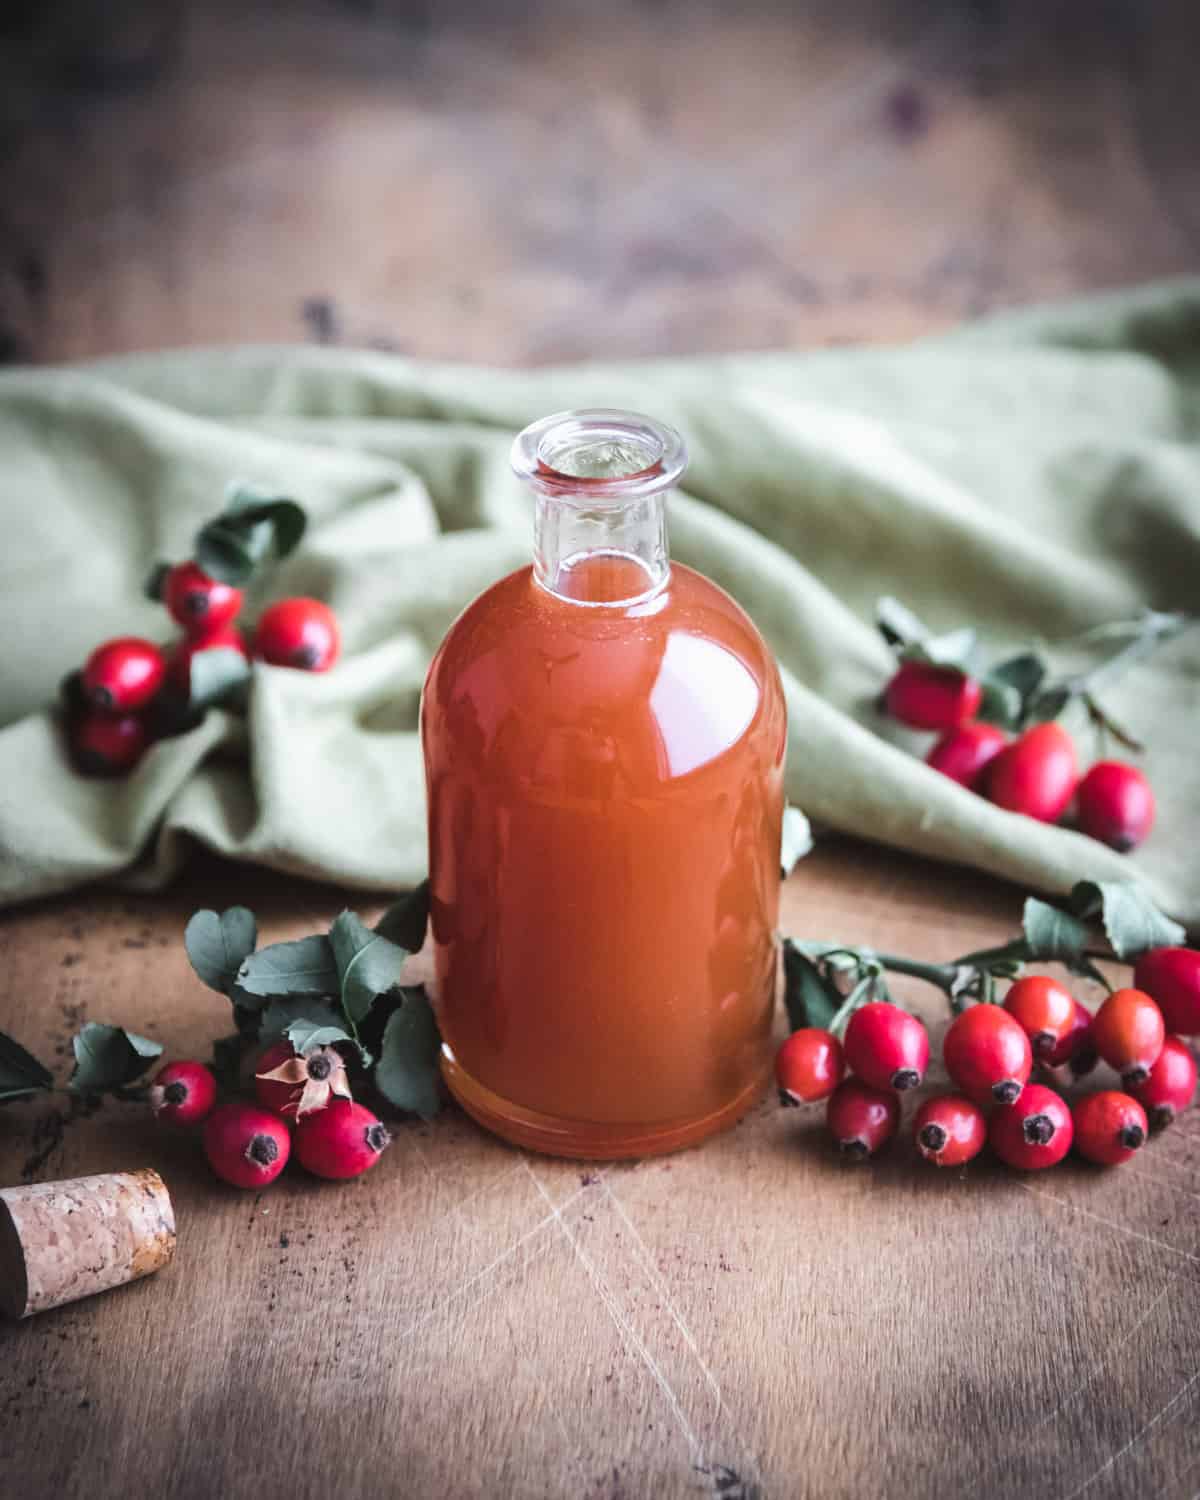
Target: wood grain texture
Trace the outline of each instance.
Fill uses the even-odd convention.
[[[847,1170],[829,1155],[816,1112],[783,1111],[768,1101],[738,1128],[693,1153],[640,1164],[590,1168],[517,1154],[451,1112],[431,1125],[399,1125],[394,1149],[359,1183],[336,1189],[291,1173],[259,1198],[215,1183],[192,1140],[151,1132],[138,1106],[109,1103],[87,1117],[43,1100],[0,1115],[0,1180],[48,1179],[146,1163],[162,1171],[175,1201],[180,1243],[175,1263],[150,1281],[4,1329],[0,1381],[0,1462],[28,1497],[116,1497],[134,1471],[147,1489],[187,1500],[279,1494],[318,1500],[339,1488],[349,1495],[677,1496],[1068,1495],[1192,1494],[1200,1378],[1193,1328],[1200,1311],[1200,1130],[1191,1116],[1126,1169],[1106,1175],[1074,1163],[1030,1181],[988,1165],[941,1175],[918,1163],[905,1142],[871,1167]],[[0,1015],[20,1040],[66,1069],[66,1039],[81,1017],[120,1019],[183,1054],[200,1055],[227,1026],[227,1009],[190,974],[179,936],[195,905],[251,902],[270,941],[327,922],[354,894],[210,863],[164,898],[91,894],[4,917]],[[833,842],[812,856],[785,888],[784,927],[943,958],[1004,937],[1018,916],[1017,894],[985,879]],[[937,1001],[911,986],[938,1036]]]
[[[50,360],[177,344],[259,339],[371,342],[419,355],[513,362],[902,338],[1007,304],[1194,268],[1199,233],[1194,4],[769,4],[440,4],[29,2],[0,16],[0,356]],[[81,1110],[56,1100],[0,1112],[0,1181],[41,1180],[147,1164],[164,1173],[179,1215],[177,1261],[152,1280],[0,1330],[0,1472],[21,1500],[108,1500],[136,1487],[180,1500],[412,1496],[771,1497],[981,1496],[1185,1500],[1199,1491],[1200,1123],[1190,1118],[1117,1174],[1072,1165],[1028,1181],[983,1164],[944,1176],[918,1166],[905,1145],[860,1172],[831,1161],[815,1114],[763,1107],[728,1135],[678,1158],[591,1170],[514,1153],[451,1112],[430,1126],[402,1125],[384,1162],[362,1182],[334,1189],[291,1174],[260,1199],[212,1181],[192,1142],[148,1131],[136,1106]],[[119,1020],[194,1056],[228,1028],[223,1005],[190,975],[179,938],[194,907],[248,902],[273,940],[324,924],[354,894],[207,862],[163,898],[88,893],[0,917],[0,1025],[67,1073],[68,1038],[84,1018]],[[1009,935],[1020,898],[986,879],[836,841],[821,847],[785,887],[784,927],[942,958]]]

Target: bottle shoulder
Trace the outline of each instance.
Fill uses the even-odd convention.
[[[429,671],[423,712],[427,749],[509,763],[536,778],[538,766],[609,765],[625,782],[670,781],[713,763],[745,741],[764,764],[783,760],[785,713],[777,666],[756,628],[740,606],[706,577],[676,564],[666,587],[651,601],[626,608],[581,606],[541,590],[527,568],[498,581],[469,607],[450,630]]]
[[[633,606],[591,605],[563,600],[538,586],[528,565],[496,581],[467,606],[448,631],[429,672],[442,686],[485,660],[497,667],[514,664],[528,652],[541,657],[577,650],[596,660],[600,654],[651,657],[674,635],[710,640],[738,659],[764,690],[779,681],[773,656],[749,615],[729,594],[697,571],[675,562],[667,585],[652,599]]]

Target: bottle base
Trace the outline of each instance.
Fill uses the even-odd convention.
[[[771,1072],[769,1063],[758,1077],[718,1110],[698,1118],[650,1124],[588,1122],[546,1115],[523,1108],[499,1096],[466,1073],[453,1057],[442,1051],[442,1075],[454,1099],[477,1124],[511,1144],[547,1155],[580,1160],[611,1161],[661,1155],[695,1145],[737,1122],[766,1092]]]

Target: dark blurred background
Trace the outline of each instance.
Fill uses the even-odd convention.
[[[0,13],[0,356],[43,361],[170,345],[249,340],[355,342],[417,354],[503,363],[898,339],[1017,303],[1193,270],[1200,241],[1199,4],[1121,1],[815,0],[800,4],[669,0],[538,3],[374,0],[8,0]]]

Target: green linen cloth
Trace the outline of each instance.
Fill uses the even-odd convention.
[[[1182,281],[997,319],[902,349],[854,349],[506,371],[410,361],[378,353],[306,348],[186,351],[0,374],[0,640],[0,902],[14,902],[109,876],[151,887],[168,880],[197,842],[245,860],[379,890],[422,877],[426,855],[417,707],[426,664],[455,615],[482,587],[530,558],[531,504],[506,465],[512,434],[531,419],[570,406],[639,408],[679,426],[692,453],[684,490],[671,503],[672,555],[708,573],[747,607],[779,656],[791,709],[787,793],[818,822],[889,845],[996,872],[1026,887],[1061,893],[1077,879],[1140,875],[1174,916],[1200,925],[1200,844],[1196,832],[1200,641],[1186,635],[1109,695],[1109,705],[1150,743],[1146,764],[1159,796],[1159,826],[1143,850],[1127,859],[1075,833],[1005,813],[928,769],[912,751],[929,743],[890,728],[872,707],[891,662],[870,621],[876,596],[893,592],[940,628],[974,621],[1000,644],[1059,639],[1147,607],[1196,610],[1200,550],[1200,281]],[[257,666],[245,719],[214,710],[194,732],[156,745],[126,781],[83,781],[67,768],[47,702],[60,676],[111,634],[169,635],[169,620],[139,592],[150,561],[180,558],[234,476],[301,499],[312,515],[306,543],[268,579],[270,595],[313,593],[330,601],[344,623],[345,658],[325,677]]]

